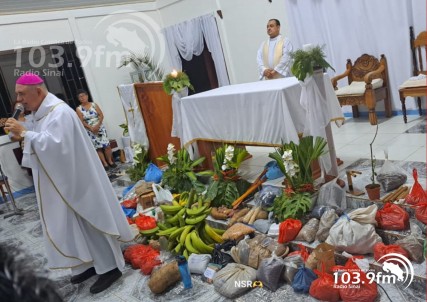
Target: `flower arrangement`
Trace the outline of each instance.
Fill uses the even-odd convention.
[[[170,95],[171,95],[173,90],[177,92],[178,92],[187,87],[194,91],[194,88],[190,82],[189,76],[185,73],[186,72],[173,70],[170,74],[167,75],[163,82],[163,88],[166,93]]]
[[[313,191],[313,183],[311,167],[311,162],[326,153],[325,148],[327,143],[324,138],[320,137],[306,136],[301,138],[298,144],[292,142],[283,144],[280,148],[276,149],[276,152],[269,154],[269,157],[273,158],[277,163],[280,169],[285,176],[285,179],[289,188],[294,191]]]
[[[127,169],[126,172],[129,176],[129,178],[133,181],[137,181],[143,178],[144,178],[146,170],[149,164],[148,155],[148,153],[146,149],[140,144],[134,144],[133,147],[134,153],[133,162],[133,166]]]
[[[314,47],[304,47],[304,49],[299,49],[294,52],[290,52],[290,57],[292,61],[291,72],[298,80],[303,81],[309,74],[309,76],[313,75],[314,69],[317,68],[330,68],[335,71],[335,70],[325,59],[326,56],[322,48],[324,47],[316,46]]]
[[[185,191],[189,191],[194,187],[197,192],[201,193],[205,190],[205,186],[197,180],[197,176],[212,175],[212,171],[204,171],[196,173],[194,172],[195,168],[203,162],[206,158],[202,157],[196,160],[191,160],[187,150],[185,149],[176,150],[174,144],[168,144],[167,150],[167,154],[157,158],[159,160],[166,163],[168,166],[163,174],[162,183],[175,193],[180,193]]]
[[[247,188],[249,185],[246,181],[242,180],[238,174],[238,169],[245,158],[247,157],[248,153],[245,149],[225,144],[215,150],[215,155],[213,158],[214,174],[206,193],[207,199],[212,200],[212,205],[218,207],[223,205],[230,207],[233,201],[237,199]]]

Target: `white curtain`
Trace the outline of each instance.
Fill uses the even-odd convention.
[[[394,110],[400,110],[401,108],[398,92],[399,85],[412,75],[412,65],[409,38],[409,26],[413,25],[413,11],[415,6],[423,10],[425,19],[425,0],[406,1],[372,0],[342,1],[322,0],[310,1],[286,0],[287,14],[289,25],[290,36],[295,49],[301,48],[305,44],[326,45],[325,49],[327,60],[336,70],[335,75],[332,70],[328,70],[329,75],[333,76],[344,72],[346,61],[349,57],[353,61],[365,52],[379,58],[381,54],[385,54],[388,64],[389,81]],[[344,80],[340,80],[339,86],[348,85]],[[379,110],[383,110],[383,102],[378,104]],[[350,106],[344,111],[350,111]],[[416,35],[425,28],[415,33]]]
[[[207,15],[201,16],[163,29],[168,47],[172,65],[175,69],[182,70],[182,64],[180,54],[185,60],[190,61],[194,55],[199,56],[202,52],[204,47],[203,38],[205,39],[209,51],[210,51],[215,66],[219,87],[230,84],[224,58],[215,18],[211,13]]]

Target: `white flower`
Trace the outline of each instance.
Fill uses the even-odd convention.
[[[136,155],[142,152],[142,148],[141,144],[134,144],[133,146],[134,154]]]
[[[171,143],[169,143],[167,149],[168,161],[169,159],[170,164],[174,164],[176,160],[175,153],[175,146]]]
[[[170,164],[174,164],[175,163],[176,159],[173,153],[171,154],[168,153],[168,159]]]
[[[167,151],[170,151],[174,152],[175,150],[175,146],[171,143],[169,143],[167,147]]]
[[[292,154],[292,150],[288,150],[284,151],[284,152],[282,156],[282,159],[285,161],[292,161],[293,159]]]
[[[234,153],[234,147],[232,146],[228,146],[225,151],[225,160],[230,161],[233,159]]]
[[[223,164],[221,168],[223,171],[227,170],[228,166],[225,164]]]

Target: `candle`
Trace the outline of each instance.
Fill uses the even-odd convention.
[[[308,51],[312,49],[313,47],[313,45],[311,44],[304,44],[302,48],[303,48],[303,51]]]
[[[178,76],[178,73],[174,68],[172,72],[171,71],[171,76],[175,78]]]

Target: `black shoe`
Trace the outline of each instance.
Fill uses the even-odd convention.
[[[108,165],[106,166],[104,166],[105,171],[108,172],[110,168]]]
[[[112,168],[116,168],[117,166],[114,162],[113,164],[109,164],[110,167]]]
[[[98,280],[90,287],[90,292],[93,294],[99,293],[105,290],[111,286],[115,281],[119,279],[122,275],[121,271],[116,268],[112,270],[99,276]]]
[[[71,277],[70,282],[73,284],[78,284],[83,282],[93,276],[96,275],[96,272],[93,266],[82,273],[75,275]]]

